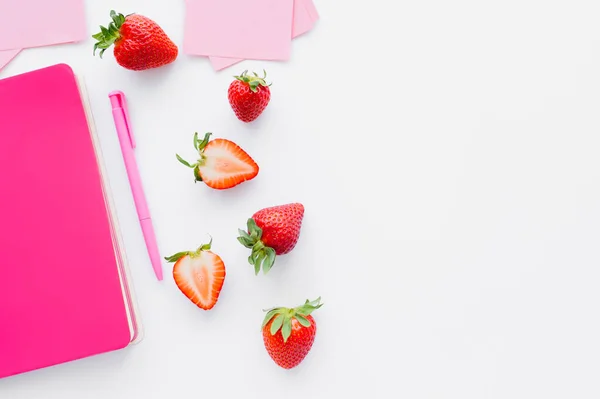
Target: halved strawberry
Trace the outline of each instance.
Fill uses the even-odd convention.
[[[226,275],[225,265],[219,256],[210,251],[212,242],[212,238],[209,243],[201,246],[196,251],[189,251],[181,252],[165,258],[168,262],[175,262],[173,270],[173,276],[176,283],[181,292],[200,308],[205,310],[209,310],[213,308],[218,300]]]
[[[194,148],[198,151],[200,158],[196,163],[192,164],[186,161],[176,154],[177,159],[183,164],[194,169],[194,176],[196,181],[202,181],[209,187],[220,190],[228,189],[250,180],[257,176],[259,171],[259,167],[256,163],[245,151],[232,141],[220,138],[209,142],[211,133],[207,133],[202,141],[198,141],[198,133],[194,134]]]

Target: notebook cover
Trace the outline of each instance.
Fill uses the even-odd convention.
[[[123,348],[129,344],[131,339],[112,236],[110,222],[103,193],[102,183],[86,116],[75,76],[69,66],[62,64],[0,80],[0,188],[2,203],[0,210],[0,327],[0,378]]]

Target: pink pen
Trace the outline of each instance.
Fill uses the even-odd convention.
[[[112,111],[121,148],[136,208],[149,255],[155,274],[159,281],[163,280],[162,264],[148,207],[145,197],[133,149],[136,145],[131,127],[124,93],[118,91],[114,91],[109,94],[112,107]]]

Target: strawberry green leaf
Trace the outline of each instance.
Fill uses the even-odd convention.
[[[211,248],[213,240],[211,235],[209,244],[204,244],[199,247],[197,251],[198,252],[205,251],[209,251]]]
[[[279,314],[274,320],[272,324],[271,323],[270,331],[271,335],[275,335],[280,328],[281,328],[285,318],[283,314]]]
[[[241,229],[238,229],[238,233],[241,235],[239,236],[245,239],[250,240],[252,241],[253,239],[247,232]]]
[[[175,254],[164,258],[167,262],[171,263],[176,262],[183,257],[189,255],[189,252],[187,251],[183,251],[185,252],[179,252]]]
[[[257,251],[253,249],[251,256],[251,260],[250,262],[253,266],[254,264],[255,271],[255,275],[259,275],[258,274],[261,268],[264,258],[264,254],[263,252],[259,250]]]
[[[278,313],[278,309],[276,308],[268,311],[266,314],[262,324],[261,329],[265,327],[272,318]]]
[[[185,251],[179,252],[175,254],[164,258],[166,260],[169,262],[176,262],[180,259],[186,256],[194,257],[199,255],[202,251],[209,251],[211,248],[213,240],[212,236],[208,235],[210,236],[210,240],[208,244],[203,244],[198,247],[195,251]]]
[[[269,86],[271,85],[266,83],[266,71],[263,69],[264,77],[259,77],[257,73],[253,72],[254,77],[247,75],[247,70],[242,73],[242,74],[238,76],[233,76],[237,79],[247,84],[252,92],[256,93],[259,86]]]
[[[248,71],[246,69],[241,75],[237,76],[237,75],[233,77],[239,80],[243,81],[243,78]]]
[[[256,244],[256,240],[249,236],[246,232],[241,229],[238,229],[239,237],[238,236],[238,241],[247,248],[252,248]]]
[[[111,18],[111,22],[109,23],[108,28],[100,25],[100,32],[92,36],[97,42],[94,46],[94,56],[97,49],[103,49],[100,53],[101,59],[105,50],[112,46],[115,42],[117,40],[121,37],[120,30],[122,26],[125,21],[126,17],[121,14],[117,14],[113,9],[110,13]]]
[[[182,158],[177,154],[176,153],[176,158],[177,158],[179,162],[186,166],[190,168],[194,168],[198,165],[196,164],[193,165],[188,162]]]
[[[194,172],[195,182],[202,181],[202,176],[200,175],[199,166],[200,165],[196,165],[194,168]]]
[[[258,254],[257,252],[252,252],[250,256],[248,258],[248,262],[252,265],[254,266],[255,271],[255,275],[259,275],[258,274],[260,270],[260,264],[257,263],[259,262],[256,262]]]
[[[193,138],[194,147],[197,151],[198,149],[198,145],[199,143],[198,138],[198,134],[196,131]]]
[[[110,23],[108,30],[109,35],[115,36],[120,34],[119,33],[119,32],[115,25],[111,24]]]
[[[275,262],[276,257],[276,253],[274,249],[266,246],[265,250],[267,257],[263,265],[263,270],[265,275],[271,269]]]
[[[252,240],[249,238],[243,237],[241,236],[237,238],[238,241],[247,248],[252,248],[254,244]]]
[[[255,81],[254,81],[250,83],[249,82],[250,87],[253,92],[256,92],[259,85],[259,83]]]
[[[125,18],[122,14],[118,14],[113,10],[111,10],[110,15],[111,19],[112,19],[115,26],[120,26],[124,23],[125,19]]]
[[[209,132],[210,133],[206,133],[205,136],[202,141],[198,143],[197,147],[197,151],[202,152],[209,142],[210,140],[210,136],[213,134]],[[197,140],[196,138],[195,140]]]
[[[248,231],[251,237],[258,239],[262,238],[262,228],[258,227],[254,219],[250,218],[249,220],[248,218],[247,225]]]
[[[299,314],[297,314],[294,316],[303,327],[310,327],[311,324],[309,320],[303,316]]]
[[[255,222],[252,218],[247,220],[247,226],[248,232],[243,231],[242,229],[238,229],[239,236],[237,238],[239,242],[247,248],[251,248],[252,252],[248,259],[249,263],[255,267],[255,274],[259,274],[258,273],[262,267],[264,274],[268,273],[274,264],[276,256],[274,248],[266,247],[260,239],[261,239],[263,231]]]
[[[258,270],[261,268],[265,259],[266,255],[263,251],[259,252],[258,251],[258,256],[256,257],[255,264],[256,265]],[[264,269],[263,267],[263,271],[264,273]]]
[[[322,297],[319,297],[315,300],[310,302],[309,303],[307,299],[307,304],[314,307],[318,305],[318,307],[323,306],[320,304],[321,298]]]
[[[292,332],[292,321],[294,317],[302,327],[311,327],[311,321],[307,319],[307,314],[303,314],[300,312],[310,313],[322,306],[322,305],[320,296],[316,301],[307,301],[302,305],[295,308],[276,307],[263,311],[267,312],[263,322],[262,328],[264,329],[268,322],[277,314],[270,327],[270,332],[274,336],[281,327],[283,340],[286,343]]]
[[[262,267],[263,269],[263,274],[267,274],[270,271],[274,264],[274,258],[268,257],[267,257],[263,263]]]
[[[292,328],[291,318],[287,317],[285,317],[285,318],[282,329],[282,335],[285,343],[286,341],[287,343],[287,339],[290,337]]]
[[[260,264],[256,263],[252,263],[254,264],[255,274],[256,275],[258,275],[260,271]]]
[[[307,316],[309,315],[315,310],[319,309],[319,308],[324,305],[320,303],[321,298],[320,297],[315,300],[310,302],[307,300],[302,306],[298,307],[295,309],[295,313],[303,316]]]

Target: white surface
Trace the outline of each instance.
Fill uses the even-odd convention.
[[[291,63],[248,62],[216,74],[205,59],[181,55],[173,66],[140,74],[120,69],[108,50],[104,60],[92,57],[92,42],[24,51],[0,75],[4,77],[64,61],[85,74],[123,226],[146,330],[146,340],[134,348],[0,381],[1,399],[111,399],[196,397],[379,398],[598,398],[600,363],[599,280],[600,200],[600,117],[600,38],[598,1],[416,1],[316,1],[322,18],[313,32],[294,41]],[[166,281],[158,284],[152,272],[137,222],[106,94],[119,88],[128,95],[138,145],[137,155],[163,256],[195,246],[214,236],[214,250],[222,256],[229,271],[219,304],[211,313],[199,311],[178,292],[165,265]],[[293,201],[303,201],[307,210],[301,239],[293,254],[280,258],[270,275],[256,277],[246,261],[247,251],[236,242],[236,230],[258,208]],[[299,368],[289,372],[275,367],[263,348],[259,329],[265,307],[294,304],[321,295],[326,305],[315,314],[319,331],[313,350]],[[260,177],[234,190],[219,193],[193,182],[192,172],[175,161],[175,152],[191,158],[193,131],[208,132],[239,142],[261,165]],[[273,100],[259,121],[249,126],[238,122],[229,107],[225,93],[233,73],[266,67],[273,82]],[[184,2],[120,0],[119,11],[140,13],[155,18],[178,44],[182,44]],[[117,2],[87,1],[90,35],[109,20],[108,13]]]

